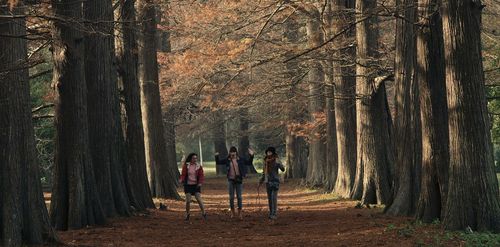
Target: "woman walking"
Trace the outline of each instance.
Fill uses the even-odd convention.
[[[195,196],[201,210],[203,218],[206,220],[207,216],[204,207],[203,201],[201,197],[201,187],[204,181],[204,175],[203,168],[197,161],[197,154],[191,152],[187,157],[182,167],[181,177],[179,182],[184,185],[184,189],[186,201],[186,215],[185,219],[187,222],[190,218],[190,208],[191,196]]]
[[[279,170],[283,172],[286,170],[283,164],[279,163],[278,156],[274,147],[268,147],[265,152],[264,165],[263,170],[263,174],[259,183],[259,187],[262,183],[266,183],[266,187],[268,199],[269,209],[269,219],[273,220],[277,218],[277,201],[279,186],[280,185]]]
[[[228,188],[229,196],[229,204],[231,212],[231,218],[235,217],[234,202],[234,194],[236,193],[238,209],[238,213],[237,215],[239,219],[243,219],[242,210],[243,205],[242,200],[243,178],[245,178],[247,170],[246,169],[247,166],[252,165],[253,161],[254,153],[252,149],[249,149],[249,155],[250,155],[248,160],[239,157],[238,153],[237,148],[234,146],[230,148],[228,157],[225,159],[219,159],[218,153],[215,154],[215,159],[217,164],[221,165],[225,164],[227,169]]]

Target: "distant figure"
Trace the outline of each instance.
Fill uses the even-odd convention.
[[[217,152],[215,155],[216,164],[221,165],[225,164],[227,169],[228,188],[229,196],[229,202],[231,213],[231,218],[235,217],[234,202],[234,193],[236,192],[237,197],[238,211],[238,218],[243,220],[242,209],[242,200],[243,178],[245,178],[247,170],[246,169],[247,165],[252,165],[253,161],[254,153],[252,149],[249,149],[250,156],[248,160],[239,157],[238,153],[237,148],[233,146],[230,148],[228,158],[219,159],[219,155]]]
[[[204,173],[203,168],[197,161],[197,154],[191,152],[187,157],[182,167],[181,178],[180,176],[179,183],[184,185],[184,189],[186,201],[186,216],[185,220],[188,221],[190,218],[190,208],[191,196],[194,195],[198,203],[202,213],[203,218],[206,220],[207,216],[201,196],[201,187],[204,181]]]
[[[268,197],[269,209],[269,219],[273,220],[277,218],[277,200],[280,181],[279,173],[278,169],[284,172],[286,168],[279,162],[275,147],[268,147],[265,152],[264,164],[263,169],[263,174],[259,182],[259,186],[265,182]]]

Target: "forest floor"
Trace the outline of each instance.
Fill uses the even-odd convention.
[[[245,180],[243,197],[244,203],[244,220],[229,218],[226,178],[208,178],[202,189],[202,194],[208,214],[207,220],[203,220],[197,204],[193,202],[190,222],[184,220],[185,205],[184,201],[166,200],[156,200],[157,205],[161,202],[168,206],[167,210],[152,210],[148,213],[127,218],[116,218],[109,221],[107,225],[63,232],[59,232],[60,239],[69,246],[233,246],[394,246],[460,246],[465,244],[456,235],[444,232],[439,224],[420,224],[409,218],[383,216],[381,207],[356,208],[356,202],[339,199],[333,195],[314,190],[305,189],[299,186],[297,181],[288,181],[282,184],[279,195],[278,219],[273,221],[267,219],[268,210],[265,188],[258,189],[257,176]]]

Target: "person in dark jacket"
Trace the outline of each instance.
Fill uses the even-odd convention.
[[[236,191],[238,210],[238,218],[243,220],[242,209],[242,198],[243,180],[246,176],[247,171],[245,167],[252,165],[253,161],[254,153],[252,149],[249,149],[250,158],[247,160],[241,157],[239,157],[238,153],[237,148],[233,146],[230,148],[228,158],[219,159],[218,152],[215,155],[216,164],[221,165],[225,164],[227,171],[228,186],[229,198],[229,202],[231,213],[231,218],[235,217],[234,202],[234,195]]]
[[[259,187],[262,183],[266,183],[266,187],[268,199],[269,209],[269,219],[273,220],[277,218],[277,200],[279,187],[280,183],[279,170],[283,172],[285,171],[285,167],[279,162],[277,153],[274,147],[268,147],[265,152],[264,164],[263,169],[263,173],[261,178],[259,182]]]
[[[191,152],[187,157],[182,167],[181,177],[180,175],[179,183],[184,185],[184,189],[186,201],[186,216],[185,220],[188,221],[190,217],[190,208],[191,196],[195,196],[201,210],[203,218],[206,220],[207,215],[205,211],[203,201],[201,197],[201,187],[204,182],[204,173],[203,168],[197,161],[197,154]]]

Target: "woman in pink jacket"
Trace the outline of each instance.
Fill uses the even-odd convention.
[[[194,195],[201,209],[202,215],[205,220],[207,216],[205,211],[203,201],[201,197],[201,187],[204,181],[204,175],[203,168],[197,161],[197,154],[191,152],[187,157],[182,167],[181,177],[179,182],[184,185],[184,189],[186,201],[186,216],[185,220],[188,221],[190,217],[190,208],[191,196]]]

